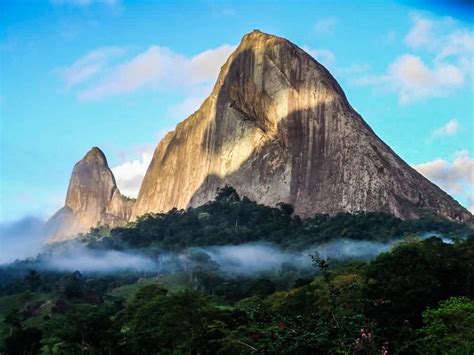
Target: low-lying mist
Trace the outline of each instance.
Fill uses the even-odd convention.
[[[0,265],[10,263],[16,260],[20,260],[35,256],[42,251],[46,239],[46,235],[44,231],[44,222],[36,217],[28,216],[14,222],[2,224],[0,224]]]
[[[78,270],[84,273],[96,272],[103,273],[108,273],[125,270],[135,270],[139,271],[156,269],[156,262],[152,259],[147,257],[141,253],[127,252],[113,250],[91,249],[79,241],[70,241],[51,252],[41,255],[39,269],[54,271],[74,271]]]
[[[112,273],[121,271],[150,272],[159,274],[180,271],[191,271],[197,268],[204,270],[219,272],[228,277],[236,277],[241,276],[250,277],[258,274],[279,272],[284,269],[308,269],[312,268],[310,255],[318,253],[320,257],[340,261],[351,259],[368,260],[381,253],[389,250],[397,241],[384,243],[369,241],[361,241],[345,239],[338,239],[326,243],[315,245],[304,250],[295,251],[285,250],[274,244],[262,243],[250,243],[238,245],[199,247],[189,248],[177,253],[163,252],[147,256],[146,251],[134,250],[121,251],[115,250],[92,249],[79,241],[72,241],[65,243],[51,251],[42,253],[36,259],[31,259],[27,267],[47,271],[79,271],[83,273]]]
[[[153,251],[146,249],[133,249],[121,250],[92,248],[77,240],[66,242],[52,248],[45,246],[44,229],[43,222],[34,218],[29,218],[1,228],[0,266],[19,260],[27,260],[20,263],[25,268],[32,268],[48,271],[80,271],[84,273],[113,273],[123,271],[162,273],[193,270],[197,268],[219,272],[228,277],[251,276],[279,271],[290,268],[297,269],[308,269],[312,268],[310,255],[317,253],[323,258],[340,261],[351,259],[368,260],[387,250],[401,239],[383,242],[339,238],[325,243],[319,243],[303,250],[288,250],[274,244],[257,242],[235,245],[196,247],[186,249],[181,252]],[[452,242],[449,238],[435,232],[424,232],[418,238],[425,239],[434,235],[446,242]]]

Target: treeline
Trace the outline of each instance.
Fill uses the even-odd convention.
[[[429,214],[420,219],[403,221],[389,214],[379,213],[359,213],[355,214],[343,213],[333,216],[318,214],[311,218],[303,219],[293,213],[294,209],[291,205],[283,203],[274,208],[258,204],[245,197],[241,198],[232,187],[227,186],[218,190],[216,199],[202,206],[185,210],[174,209],[166,213],[144,215],[126,227],[110,229],[106,227],[95,228],[81,239],[92,247],[120,249],[133,248],[150,248],[172,250],[180,250],[194,246],[239,244],[256,241],[263,241],[277,244],[285,248],[302,249],[317,243],[339,238],[385,242],[411,234],[437,232],[449,236],[466,236],[474,233],[467,225],[451,222]]]
[[[123,272],[110,275],[51,272],[27,269],[41,265],[42,256],[32,260],[17,262],[0,269],[0,353],[15,354],[293,354],[472,354],[474,350],[474,308],[472,287],[474,279],[474,239],[468,226],[451,222],[429,215],[417,220],[404,221],[384,213],[339,214],[335,216],[318,215],[305,219],[295,216],[292,205],[282,204],[274,208],[258,204],[238,194],[229,186],[219,190],[215,200],[200,207],[146,215],[122,228],[99,227],[80,238],[91,249],[137,250],[151,256],[157,256],[164,251],[178,251],[197,246],[240,244],[257,241],[272,242],[284,249],[305,250],[316,244],[341,238],[385,242],[400,238],[396,248],[369,261],[348,262],[322,259],[317,252],[312,253],[313,270],[303,272],[287,265],[271,275],[231,278],[218,270],[207,254],[195,251],[186,256],[192,261],[190,268],[177,267],[174,274],[160,276],[156,273]],[[452,238],[452,243],[445,243],[439,238],[428,238],[433,234]],[[402,238],[422,234],[426,240]],[[44,254],[54,253],[54,247]]]
[[[54,286],[54,292],[35,309],[51,308],[40,317],[28,318],[32,307],[11,309],[4,320],[2,353],[17,354],[255,354],[472,354],[474,350],[474,307],[472,286],[474,281],[474,237],[448,245],[437,238],[430,238],[424,241],[411,241],[404,243],[368,262],[355,262],[336,266],[316,254],[312,256],[313,265],[319,272],[315,278],[300,280],[288,290],[279,290],[271,280],[236,279],[230,280],[221,279],[206,286],[202,283],[199,292],[191,290],[172,292],[156,282],[142,288],[126,299],[113,295],[107,283],[118,282],[112,278],[85,278],[79,273],[64,275]],[[25,280],[30,286],[33,296],[42,291],[42,282],[34,272]]]

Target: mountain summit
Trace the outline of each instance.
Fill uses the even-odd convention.
[[[244,36],[240,44],[221,69],[216,83],[211,93],[198,110],[165,136],[158,145],[143,181],[135,203],[121,195],[103,152],[94,146],[74,167],[70,181],[65,205],[47,222],[53,241],[64,240],[98,225],[118,226],[146,213],[167,211],[201,205],[215,197],[217,188],[227,184],[233,186],[239,194],[263,204],[273,206],[282,201],[294,206],[296,214],[305,217],[320,213],[326,213],[375,211],[389,213],[403,219],[416,218],[427,213],[433,213],[453,221],[473,222],[472,215],[451,197],[412,168],[382,142],[349,103],[343,91],[329,71],[301,49],[286,39],[256,31]]]
[[[416,218],[427,211],[455,221],[469,221],[473,216],[452,198],[409,166],[378,138],[357,112],[350,105],[343,91],[331,74],[320,64],[300,48],[285,39],[257,31],[243,36],[241,43],[222,68],[212,92],[199,109],[164,137],[157,147],[141,187],[137,201],[133,208],[132,219],[148,212],[165,212],[172,208],[183,208],[200,205],[214,198],[217,188],[225,184],[231,185],[241,194],[260,203],[272,206],[279,202],[291,203],[299,215],[308,216],[318,213],[373,211],[387,212],[401,218]]]
[[[74,167],[71,175],[65,205],[48,221],[47,225],[52,241],[59,241],[67,239],[78,233],[88,232],[91,227],[102,225],[116,226],[123,224],[130,218],[132,201],[121,195],[112,172],[109,167],[104,153],[98,147],[93,147]]]

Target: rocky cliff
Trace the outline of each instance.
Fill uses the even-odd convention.
[[[100,225],[119,226],[129,220],[132,209],[133,201],[121,195],[112,172],[109,167],[104,153],[98,148],[94,147],[74,166],[70,180],[65,205],[47,222],[47,227],[51,236],[50,241],[61,241],[70,238],[79,233],[87,232],[92,227]]]
[[[165,136],[157,147],[143,182],[132,215],[132,219],[148,212],[165,212],[174,207],[181,208],[199,205],[213,198],[219,185],[230,184],[241,194],[268,206],[284,201],[293,205],[297,214],[305,216],[321,213],[372,211],[388,212],[402,218],[418,217],[427,210],[452,220],[463,221],[471,220],[472,215],[447,194],[415,171],[383,143],[350,105],[342,89],[327,70],[299,47],[282,38],[255,31],[244,37],[236,50],[221,69],[218,79],[211,94],[198,110]],[[87,212],[92,214],[96,218],[99,211]]]

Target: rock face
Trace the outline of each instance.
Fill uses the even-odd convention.
[[[415,171],[381,141],[348,102],[342,89],[326,69],[301,49],[282,38],[255,31],[243,37],[239,46],[222,68],[212,92],[199,109],[164,137],[157,147],[141,187],[137,201],[133,208],[132,218],[151,212],[165,212],[175,207],[179,209],[202,204],[214,198],[217,188],[225,184],[232,185],[240,194],[267,205],[285,202],[294,205],[296,214],[309,216],[319,213],[378,211],[390,213],[402,218],[415,218],[428,211],[455,221],[467,221],[472,219],[472,215],[447,194]]]
[[[104,153],[98,148],[94,146],[74,167],[70,180],[65,204],[47,223],[48,229],[51,236],[50,241],[60,241],[74,237],[76,234],[86,232],[92,227],[100,225],[119,226],[129,220],[132,209],[133,201],[121,195],[112,172],[108,166]]]

